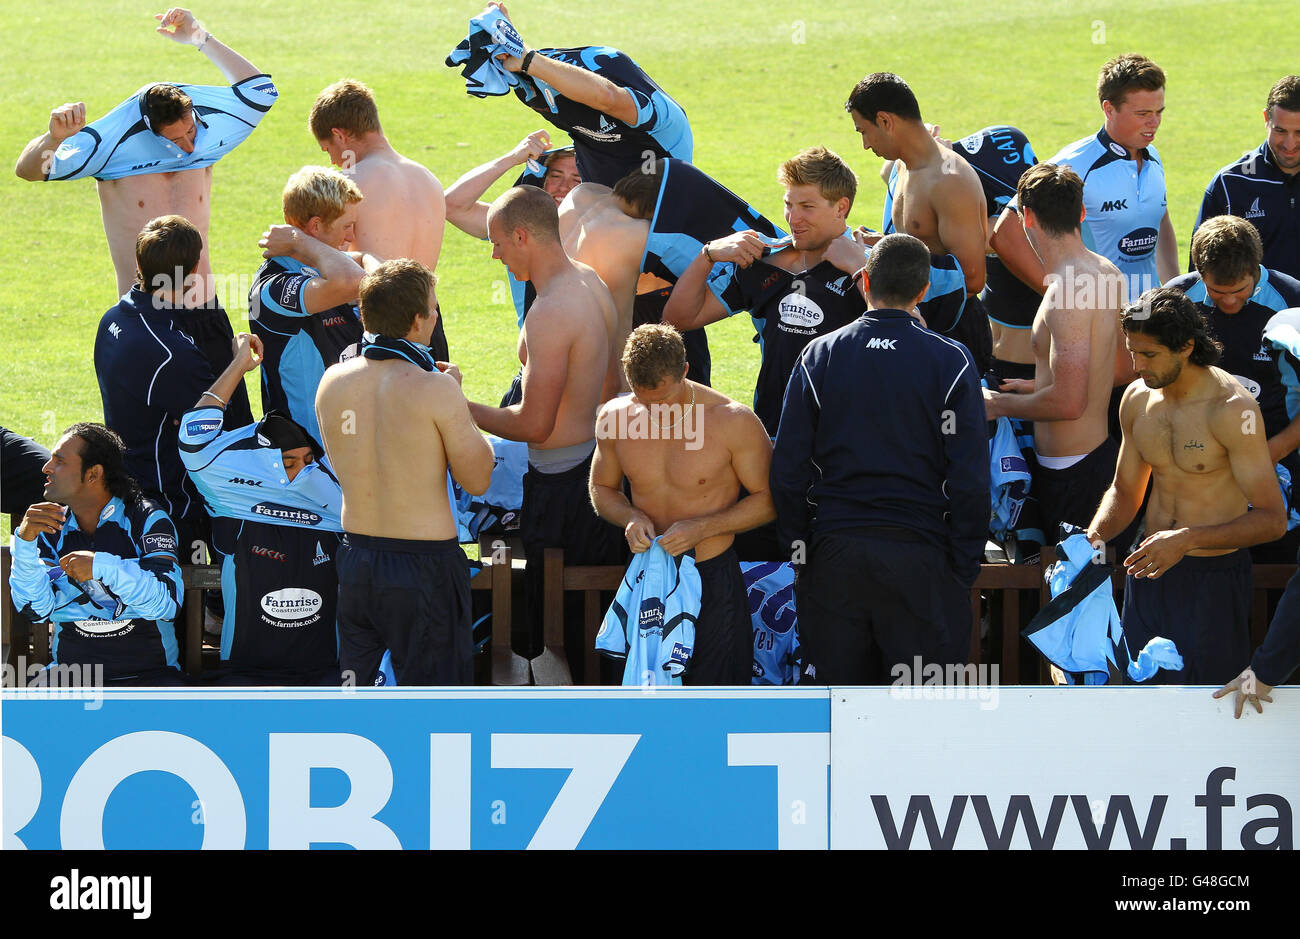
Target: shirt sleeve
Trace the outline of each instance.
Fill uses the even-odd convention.
[[[105,172],[108,161],[115,151],[125,142],[149,132],[140,113],[138,97],[143,87],[120,103],[104,116],[91,122],[79,132],[65,139],[52,155],[46,176],[48,181],[62,181],[98,176]]]
[[[27,541],[13,534],[11,538],[11,553],[12,563],[9,580],[12,602],[15,609],[28,618],[38,622],[49,617],[55,603],[55,594],[49,574],[51,569],[42,562],[38,541]]]
[[[778,536],[782,545],[794,546],[798,541],[808,545],[813,520],[808,495],[814,483],[813,450],[820,414],[820,402],[805,348],[795,365],[786,388],[771,464],[769,482],[775,509]]]
[[[215,406],[193,407],[182,416],[178,438],[179,452],[186,469],[192,471],[206,465],[224,447],[223,432],[224,410]]]
[[[707,277],[706,285],[726,310],[728,316],[744,311],[753,309],[757,298],[755,271],[759,268],[768,269],[766,265],[755,264],[745,269],[741,269],[733,262],[717,262],[713,267]]]
[[[274,274],[262,282],[254,297],[258,315],[263,311],[289,317],[304,317],[310,315],[305,307],[303,299],[303,289],[316,273],[309,268],[305,268],[300,272],[281,272]]]
[[[940,418],[945,467],[945,489],[949,503],[949,527],[952,543],[952,563],[955,574],[969,588],[978,576],[988,532],[991,506],[987,424],[983,398],[974,364],[968,351],[961,347],[962,363],[947,393]]]
[[[139,558],[124,558],[104,551],[94,552],[93,576],[111,589],[128,607],[127,613],[133,617],[170,622],[176,617],[183,593],[183,585],[177,553],[177,536],[173,523],[161,509],[155,509],[147,518],[138,543]]]
[[[1216,174],[1204,192],[1202,202],[1192,232],[1193,237],[1205,219],[1228,213],[1228,207],[1222,174]],[[1189,246],[1188,265],[1188,271],[1195,270]]]
[[[201,112],[206,109],[219,111],[248,125],[249,133],[256,126],[278,99],[278,92],[269,75],[258,74],[229,86],[187,85],[181,86]]]

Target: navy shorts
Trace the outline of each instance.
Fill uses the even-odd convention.
[[[1113,481],[1118,455],[1118,446],[1113,438],[1107,437],[1099,446],[1074,465],[1062,470],[1049,469],[1039,464],[1033,471],[1031,490],[1036,496],[1041,507],[1044,524],[1044,534],[1050,544],[1055,544],[1059,539],[1059,524],[1064,521],[1085,530],[1092,520],[1103,497]]]
[[[335,559],[339,582],[338,623],[340,642],[339,666],[345,679],[350,677],[359,685],[373,685],[385,649],[391,651],[394,674],[399,685],[472,685],[472,632],[468,560],[455,539],[436,541],[401,540],[345,533]]]
[[[751,685],[753,670],[753,631],[744,579],[735,550],[730,548],[708,561],[695,563],[701,582],[701,604],[695,632],[695,646],[683,679],[684,685]]]
[[[1174,642],[1184,661],[1184,669],[1176,672],[1161,670],[1151,684],[1203,684],[1222,685],[1238,675],[1250,661],[1249,619],[1254,577],[1248,549],[1240,549],[1227,555],[1211,557],[1185,557],[1156,579],[1127,577],[1121,619],[1130,652],[1135,656],[1150,639],[1159,635]]]

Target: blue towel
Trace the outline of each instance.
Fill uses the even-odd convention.
[[[1112,565],[1095,563],[1095,551],[1083,533],[1075,533],[1057,545],[1057,551],[1065,558],[1048,568],[1048,578],[1053,599],[1034,617],[1022,633],[1048,660],[1063,670],[1069,684],[1099,685],[1108,683],[1108,663],[1124,668],[1132,681],[1141,682],[1153,677],[1158,669],[1182,670],[1183,661],[1174,643],[1161,637],[1154,637],[1134,658],[1129,652],[1119,615],[1115,607],[1110,581]]]
[[[447,67],[461,66],[467,93],[480,98],[505,95],[520,83],[518,76],[504,68],[496,56],[504,53],[519,58],[524,54],[524,45],[517,32],[507,18],[495,9],[489,9],[470,20],[468,34],[445,59]]]
[[[696,623],[701,603],[701,584],[692,556],[671,557],[660,545],[657,537],[649,550],[634,555],[612,604],[605,616],[595,643],[597,650],[616,658],[626,657],[623,686],[660,685],[680,685],[694,648]]]

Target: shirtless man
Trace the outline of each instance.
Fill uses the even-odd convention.
[[[1123,436],[1114,479],[1088,529],[1088,539],[1097,545],[1115,537],[1138,513],[1149,478],[1153,483],[1146,514],[1146,539],[1125,561],[1127,575],[1122,621],[1130,649],[1139,649],[1156,634],[1172,639],[1184,659],[1185,668],[1161,676],[1166,682],[1220,685],[1233,678],[1250,655],[1249,618],[1253,578],[1248,546],[1274,540],[1284,534],[1286,521],[1258,403],[1227,373],[1213,366],[1220,353],[1196,304],[1175,288],[1161,288],[1146,292],[1123,312],[1122,324],[1127,345],[1142,381],[1127,388],[1119,410]]]
[[[197,270],[206,301],[214,295],[208,242],[212,165],[246,138],[275,101],[277,92],[267,75],[205,30],[187,9],[174,8],[154,17],[160,21],[156,31],[176,42],[195,46],[216,66],[232,87],[157,84],[147,85],[101,119],[87,125],[85,103],[65,104],[51,112],[48,131],[29,142],[14,168],[20,178],[35,181],[96,177],[104,228],[116,274],[118,295],[128,293],[136,277],[135,238],[151,218],[175,214],[186,218],[199,230],[204,246]],[[232,333],[227,320],[224,340],[225,360],[212,362],[215,374],[229,362]],[[201,116],[196,116],[195,105],[202,106]]]
[[[501,408],[471,402],[469,411],[484,432],[529,443],[529,468],[524,477],[520,534],[527,559],[526,605],[534,632],[541,627],[544,548],[564,547],[566,564],[618,564],[625,555],[617,533],[601,522],[587,503],[586,483],[595,445],[595,417],[611,386],[606,369],[593,367],[595,363],[610,363],[616,311],[608,290],[591,268],[571,260],[561,244],[555,202],[536,186],[513,187],[495,201],[488,214],[488,232],[494,254],[517,279],[530,281],[538,293],[518,339],[519,358],[523,366],[520,403]],[[581,670],[581,598],[575,594],[576,613],[566,616],[566,627],[578,632],[564,641],[575,677]]]
[[[457,542],[457,524],[447,496],[446,471],[468,492],[479,495],[487,490],[494,461],[492,448],[475,427],[460,388],[460,373],[452,364],[434,361],[427,348],[437,319],[434,275],[419,262],[405,259],[386,262],[363,279],[359,290],[362,325],[377,338],[364,345],[360,356],[327,369],[316,393],[316,412],[327,453],[342,488],[342,525],[345,533],[336,558],[339,586],[340,667],[360,684],[373,684],[385,648],[391,651],[396,680],[403,685],[469,684],[472,680],[470,599],[467,561]]]
[[[388,141],[381,127],[372,91],[359,81],[345,79],[328,86],[317,97],[310,112],[309,126],[322,151],[356,183],[365,199],[358,205],[354,249],[384,259],[410,258],[435,272],[442,243],[446,211],[443,189],[437,177],[423,166],[399,154]],[[448,349],[441,317],[439,315],[431,347],[436,357],[447,358]]]
[[[1039,163],[1022,174],[1017,192],[1026,233],[1048,274],[1048,286],[1031,329],[1035,367],[1034,380],[1003,380],[999,391],[983,390],[989,421],[1003,416],[1033,421],[1039,468],[1033,479],[1033,490],[1043,508],[1046,535],[1052,544],[1058,540],[1061,521],[1082,527],[1091,519],[1113,477],[1119,447],[1108,435],[1107,415],[1124,288],[1122,276],[1115,266],[1083,245],[1080,226],[1083,215],[1083,182],[1071,168]]]
[[[684,346],[678,332],[667,325],[641,325],[629,337],[621,360],[634,393],[605,403],[597,420],[597,452],[590,471],[590,501],[602,518],[622,528],[629,548],[638,553],[649,549],[655,537],[672,557],[692,550],[701,582],[701,599],[694,651],[684,678],[686,684],[749,684],[752,678],[753,638],[743,577],[732,544],[735,533],[756,527],[776,517],[768,485],[772,448],[762,424],[748,408],[707,387],[688,380]],[[631,501],[623,493],[624,476],[630,481]],[[654,433],[640,433],[652,424],[658,425]],[[749,495],[739,499],[742,485]]]
[[[845,106],[865,147],[884,159],[898,161],[898,174],[893,192],[890,218],[885,220],[886,233],[896,231],[918,237],[935,256],[952,255],[958,262],[964,275],[967,298],[961,317],[949,334],[967,344],[981,373],[990,363],[992,342],[986,313],[977,297],[986,280],[987,207],[979,177],[971,165],[951,150],[940,145],[924,124],[916,97],[904,81],[893,73],[872,73],[856,84]]]

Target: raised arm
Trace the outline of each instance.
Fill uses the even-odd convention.
[[[543,129],[531,134],[508,152],[463,174],[445,192],[447,221],[471,237],[487,239],[487,215],[489,204],[479,200],[493,184],[512,168],[540,158],[550,146],[549,134]]]
[[[228,82],[233,85],[245,79],[261,74],[260,70],[241,55],[219,41],[201,25],[190,11],[182,8],[172,8],[163,13],[154,16],[160,22],[155,31],[179,43],[195,46],[217,67]]]
[[[85,106],[84,102],[64,104],[52,111],[47,131],[30,141],[22,152],[15,166],[15,174],[20,178],[30,181],[46,181],[53,155],[64,140],[81,131],[86,126]]]
[[[367,270],[347,252],[338,250],[291,225],[272,225],[258,242],[265,258],[288,256],[315,269],[319,275],[308,280],[301,289],[302,305],[309,315],[326,311],[336,306],[356,300],[360,284]]]
[[[243,382],[245,374],[256,369],[263,358],[263,342],[257,335],[240,332],[233,341],[234,354],[231,362],[211,386],[195,402],[194,407],[218,407],[224,410],[232,396]]]
[[[638,110],[635,99],[630,91],[593,72],[539,55],[532,55],[527,74],[547,83],[562,95],[572,100],[589,106],[630,126],[637,125]],[[512,72],[521,72],[524,59],[532,50],[526,46],[523,58],[506,55],[497,56],[503,67]],[[496,8],[509,19],[509,15],[504,3],[488,3],[489,8]]]
[[[707,287],[708,277],[715,263],[732,263],[743,270],[762,257],[764,246],[756,231],[747,230],[706,243],[703,250],[692,260],[674,286],[663,312],[662,321],[682,331],[699,328],[726,318],[728,310]]]

